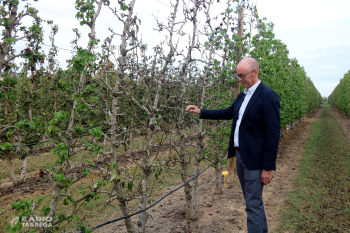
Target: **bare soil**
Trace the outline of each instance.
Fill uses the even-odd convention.
[[[331,106],[331,109],[333,117],[338,121],[338,123],[341,127],[347,136],[347,137],[350,142],[350,118],[349,118],[343,113],[339,111],[333,106]]]
[[[185,219],[186,212],[184,194],[183,188],[179,190],[154,207],[148,212],[149,216],[146,232],[163,232],[161,233],[192,232],[204,233],[211,232],[235,232],[233,233],[247,232],[246,222],[245,203],[239,182],[238,177],[235,175],[233,184],[228,184],[222,195],[214,195],[215,180],[214,172],[214,168],[210,168],[198,178],[201,185],[198,190],[197,205],[198,216],[196,221],[189,221]],[[282,139],[279,145],[277,160],[277,169],[273,174],[273,179],[271,183],[264,188],[263,195],[269,230],[269,232],[275,232],[280,220],[280,212],[284,207],[287,192],[293,189],[293,181],[296,177],[298,173],[298,164],[303,155],[304,145],[312,132],[313,122],[316,122],[321,111],[322,107],[320,107],[310,115],[292,131]],[[94,232],[126,232],[125,226],[123,220],[95,230]],[[164,194],[175,188],[176,186],[164,188]],[[133,216],[133,222],[137,223],[137,217]],[[108,219],[112,219],[117,216],[108,216]],[[228,170],[228,166],[225,166],[223,170]],[[132,213],[137,210],[131,210]]]

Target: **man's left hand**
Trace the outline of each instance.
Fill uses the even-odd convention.
[[[268,170],[263,169],[261,175],[261,182],[265,185],[269,184],[270,183],[271,183],[272,178],[271,174],[271,170],[267,171]]]

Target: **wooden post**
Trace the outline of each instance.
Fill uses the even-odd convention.
[[[239,23],[238,31],[239,39],[241,40],[243,36],[243,29],[244,9],[244,5],[237,7],[238,15],[238,25]],[[228,172],[227,183],[233,183],[233,175],[236,169],[235,157],[229,159],[229,165]],[[237,52],[236,69],[239,63],[242,59],[241,55],[242,51],[242,45],[237,49],[236,54]],[[234,98],[235,100],[240,92],[240,82],[238,82],[235,84],[234,91]]]

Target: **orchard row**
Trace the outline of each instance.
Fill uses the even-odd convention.
[[[328,102],[344,113],[350,116],[350,71],[348,71],[340,81],[340,82],[328,98]]]

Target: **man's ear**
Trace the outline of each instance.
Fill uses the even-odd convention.
[[[259,71],[259,69],[255,69],[253,73],[256,75],[258,75]]]

